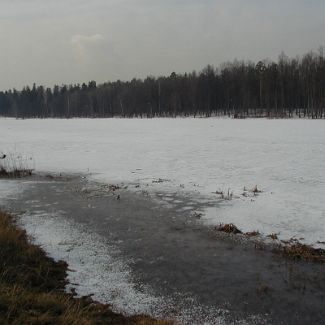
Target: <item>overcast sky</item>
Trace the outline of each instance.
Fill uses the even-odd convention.
[[[94,80],[100,82],[119,79],[123,80],[150,75],[168,75],[172,72],[189,72],[195,69],[199,70],[209,63],[215,65],[235,58],[255,61],[264,58],[276,59],[282,50],[291,57],[304,53],[312,49],[317,50],[320,45],[325,45],[325,0],[319,0],[0,0],[0,89],[16,88],[20,89],[23,85],[36,83],[51,86],[55,84],[72,83]]]

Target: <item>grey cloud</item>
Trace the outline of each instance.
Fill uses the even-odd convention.
[[[208,63],[216,65],[222,62],[236,58],[256,60],[267,57],[275,59],[282,50],[289,55],[301,54],[311,49],[317,49],[319,45],[325,45],[324,22],[325,3],[320,1],[288,0],[200,0],[95,0],[91,1],[79,0],[0,0],[1,5],[0,20],[0,41],[2,45],[0,56],[0,88],[18,87],[35,82],[48,85],[79,82],[95,79],[99,81],[168,74],[174,71],[181,72],[200,69]]]

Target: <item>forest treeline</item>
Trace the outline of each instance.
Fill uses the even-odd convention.
[[[21,91],[13,90],[0,92],[0,116],[23,118],[74,117],[112,117],[116,116],[133,117],[216,116],[228,115],[236,118],[255,117],[292,117],[325,118],[325,60],[322,47],[318,52],[309,52],[301,57],[291,58],[282,53],[276,63],[266,59],[257,63],[234,60],[215,68],[209,64],[202,71],[182,74],[173,73],[166,77],[148,77],[144,80],[136,79],[129,81],[121,81],[109,82],[99,85],[94,81],[84,84],[56,86],[52,89],[41,86],[25,87]]]

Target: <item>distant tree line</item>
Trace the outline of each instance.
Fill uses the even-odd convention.
[[[53,117],[57,118],[86,117],[112,117],[116,116],[129,117],[220,116],[232,116],[236,118],[255,117],[292,117],[325,118],[325,61],[322,47],[318,52],[310,52],[301,57],[290,58],[283,54],[279,55],[278,63],[264,60],[257,63],[240,61],[226,63],[217,68],[209,65],[200,72],[180,74],[173,73],[167,77],[148,77],[144,80],[136,79],[127,82],[121,81],[110,82],[99,85],[94,81],[84,84],[56,86],[52,89],[41,86],[26,87],[19,91],[14,89],[0,93],[0,115],[21,118],[44,118]]]

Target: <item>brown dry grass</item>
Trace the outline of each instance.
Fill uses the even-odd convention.
[[[260,235],[260,232],[258,231],[253,231],[249,232],[246,232],[245,235],[249,237],[256,237]]]
[[[273,240],[277,240],[278,239],[278,235],[275,233],[273,233],[267,236],[267,237],[272,239]]]
[[[33,171],[32,169],[26,169],[21,170],[17,169],[18,170],[7,171],[6,169],[2,168],[0,168],[0,177],[3,178],[20,178],[28,176],[31,176]]]
[[[230,234],[242,234],[242,230],[241,232],[234,224],[230,223],[231,224],[221,224],[215,228],[217,229],[215,230],[223,232]]]
[[[0,178],[19,178],[23,177],[30,176],[32,175],[33,169],[31,166],[32,161],[33,163],[32,157],[23,157],[22,155],[15,153],[9,153],[3,157],[0,161]]]
[[[299,260],[303,260],[322,263],[325,263],[325,250],[321,249],[318,249],[308,245],[303,244],[297,241],[295,243],[286,245],[281,247],[279,250],[284,256],[294,259]]]
[[[64,292],[66,281],[67,264],[63,262],[57,262],[46,256],[45,252],[39,247],[30,243],[25,231],[15,226],[13,218],[8,214],[0,211],[0,324],[38,324],[86,325],[97,324],[113,324],[162,325],[171,324],[171,322],[155,320],[146,316],[140,316],[128,317],[112,312],[110,306],[94,302],[89,297],[77,298]]]

